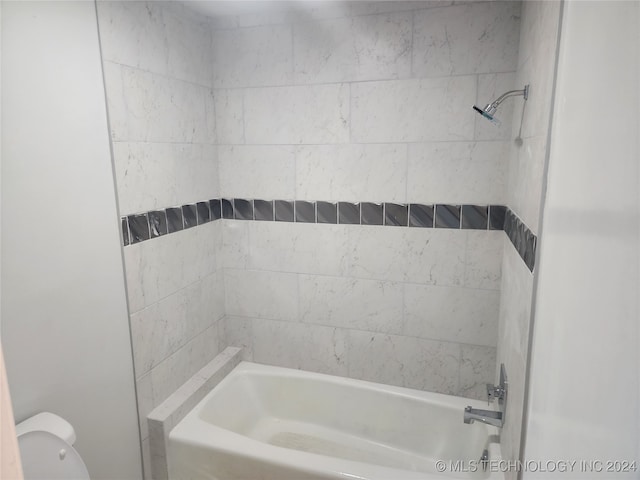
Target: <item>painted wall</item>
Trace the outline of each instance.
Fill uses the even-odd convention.
[[[507,108],[498,128],[472,112],[472,104],[486,102],[514,86],[521,4],[506,1],[452,6],[450,2],[351,2],[330,8],[214,18],[213,45],[213,82],[216,105],[221,196],[230,198],[360,202],[505,204],[511,116]],[[246,347],[255,361],[485,399],[485,383],[494,381],[503,239],[503,232],[224,220],[224,252],[227,342]]]
[[[107,129],[107,118],[94,3],[88,2],[2,2],[2,43],[2,252],[2,341],[15,416],[17,422],[46,409],[69,420],[77,432],[77,447],[93,478],[141,478],[141,466],[131,353],[118,220]]]
[[[211,41],[211,32],[208,23],[176,3],[162,2],[99,2],[98,13],[120,214],[123,216],[208,200],[218,195],[218,179],[215,142],[215,125],[209,53]],[[150,474],[146,415],[218,353],[220,347],[219,320],[224,316],[224,298],[222,274],[216,264],[222,235],[220,222],[211,222],[147,241],[126,246],[124,252],[136,378],[146,474]]]
[[[574,471],[566,475],[527,473],[522,478],[638,478],[637,471],[606,471],[607,461],[638,461],[640,449],[638,325],[639,259],[639,158],[640,97],[638,91],[640,80],[640,5],[636,2],[565,2],[549,165],[547,194],[543,216],[533,343],[525,453],[526,460],[572,460],[603,463],[604,470],[583,470],[579,462]],[[607,102],[597,101],[605,93]]]
[[[513,102],[513,116],[511,138],[515,139],[520,133],[522,145],[511,142],[508,165],[507,198],[509,207],[534,234],[539,233],[539,213],[541,206],[552,97],[561,2],[527,1],[522,3],[522,15],[516,87],[521,88],[526,84],[530,85],[529,97],[525,105],[520,98]],[[530,324],[534,274],[523,261],[512,242],[505,237],[503,254],[497,367],[504,362],[509,380],[508,412],[501,437],[502,452],[505,459],[516,460],[519,456]]]

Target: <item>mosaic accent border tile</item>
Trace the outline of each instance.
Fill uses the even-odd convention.
[[[409,204],[360,202],[359,203],[291,200],[234,199],[222,198],[188,204],[121,217],[123,245],[127,246],[221,219],[231,219],[247,221],[265,221],[328,224],[359,225],[366,226],[370,225],[417,228],[442,228],[468,230],[504,230],[530,271],[534,269],[537,238],[525,224],[507,207],[500,205]]]
[[[535,260],[537,244],[537,237],[516,214],[509,209],[507,209],[504,222],[504,230],[506,234],[522,259],[532,273],[535,266]]]

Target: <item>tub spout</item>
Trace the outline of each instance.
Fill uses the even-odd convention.
[[[475,409],[470,406],[466,406],[464,413],[464,423],[470,424],[477,421],[490,425],[501,428],[503,425],[503,413],[498,411]]]

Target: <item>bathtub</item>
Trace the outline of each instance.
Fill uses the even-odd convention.
[[[463,424],[463,410],[466,405],[483,408],[482,402],[451,396],[284,368],[241,362],[169,432],[167,447],[169,479],[243,479],[279,480],[292,479],[383,479],[390,480],[471,478],[486,479],[504,478],[499,473],[482,470],[479,460],[484,450],[488,450],[491,462],[499,460],[498,429],[481,423]]]

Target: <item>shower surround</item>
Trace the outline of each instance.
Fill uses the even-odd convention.
[[[97,2],[120,212],[122,217],[220,198],[345,203],[345,211],[372,213],[377,220],[382,202],[395,220],[409,214],[404,205],[507,205],[511,125],[510,108],[504,108],[501,127],[475,116],[470,107],[515,87],[520,23],[520,3],[359,2],[213,18],[201,17],[178,3]],[[146,414],[227,345],[242,346],[253,361],[484,399],[484,384],[495,380],[502,261],[505,233],[486,228],[486,209],[478,208],[485,229],[471,229],[447,228],[222,219],[125,246],[124,252],[143,443],[148,456]]]

